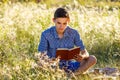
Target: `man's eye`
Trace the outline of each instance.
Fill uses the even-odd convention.
[[[67,23],[64,23],[65,26]]]
[[[58,24],[61,24],[59,21]]]

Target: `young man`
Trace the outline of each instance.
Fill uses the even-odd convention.
[[[81,39],[79,34],[76,30],[69,27],[68,24],[70,21],[69,15],[67,11],[63,8],[59,8],[55,11],[53,21],[55,24],[55,26],[52,26],[52,27],[48,29],[43,32],[42,32],[40,44],[39,43],[38,50],[39,52],[43,53],[47,51],[47,55],[51,58],[55,58],[56,54],[56,49],[59,48],[66,48],[70,49],[74,47],[75,46],[80,47],[81,53],[84,55],[80,56],[82,55],[75,55],[75,59],[78,64],[79,62],[79,66],[74,70],[75,75],[77,75],[85,72],[86,71],[95,64],[97,60],[96,60],[95,56],[91,55],[89,55],[89,54],[85,48],[85,47]],[[64,65],[68,64],[66,60]],[[60,63],[62,62],[61,60]]]

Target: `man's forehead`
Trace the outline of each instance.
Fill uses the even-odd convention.
[[[61,23],[65,22],[68,22],[70,20],[67,18],[57,18],[56,21],[59,22],[63,22]]]

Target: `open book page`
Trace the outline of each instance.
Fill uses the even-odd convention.
[[[75,55],[80,53],[80,48],[78,47],[74,47],[76,48],[69,49],[65,48],[61,48],[57,49],[56,53],[56,57],[58,57],[59,56],[61,60],[67,60],[74,59],[74,57]]]
[[[67,48],[59,48],[56,50],[70,50]]]
[[[75,47],[70,49],[66,48],[59,48],[56,50],[66,50],[70,51],[78,48],[80,47]]]

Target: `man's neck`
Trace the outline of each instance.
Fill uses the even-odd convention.
[[[58,33],[58,36],[59,38],[63,38],[64,34],[65,33]]]

